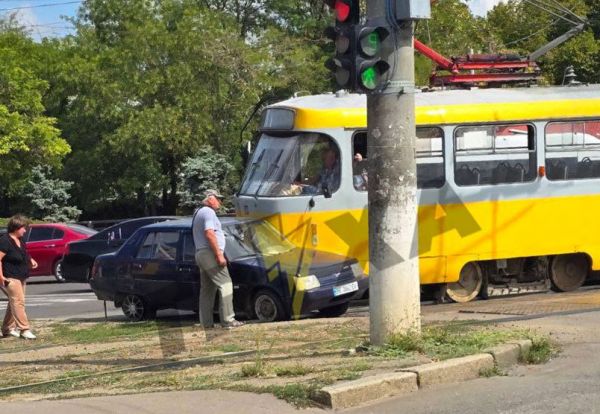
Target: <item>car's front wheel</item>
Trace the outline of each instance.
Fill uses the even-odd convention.
[[[269,290],[260,290],[254,295],[252,304],[255,318],[262,322],[271,322],[285,319],[286,315],[282,302],[276,294]]]
[[[59,283],[63,283],[66,281],[64,277],[63,272],[62,260],[58,260],[54,265],[53,270],[53,274],[55,278]]]
[[[123,299],[121,306],[123,312],[126,317],[131,321],[135,322],[149,319],[153,319],[156,315],[156,311],[150,307],[144,299],[137,295],[126,295]]]

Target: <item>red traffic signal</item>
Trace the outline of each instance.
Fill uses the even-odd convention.
[[[358,23],[360,15],[359,0],[325,0],[326,4],[335,11],[337,21],[342,23],[346,22],[353,23]]]

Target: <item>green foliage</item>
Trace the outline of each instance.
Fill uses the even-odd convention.
[[[376,355],[388,358],[396,358],[405,357],[412,353],[418,353],[426,355],[432,358],[441,360],[473,354],[480,352],[487,348],[515,339],[525,338],[528,333],[518,330],[479,329],[460,326],[449,326],[445,327],[425,327],[420,335],[415,333],[393,335],[383,347],[372,348],[372,352]]]
[[[56,119],[45,115],[42,98],[48,87],[48,83],[35,74],[28,63],[26,57],[30,50],[35,48],[32,41],[20,30],[8,27],[0,35],[0,186],[3,190],[2,197],[13,197],[21,192],[31,174],[31,167],[42,163],[56,167],[60,166],[62,158],[70,151],[70,147],[61,135],[56,125]]]
[[[69,205],[69,201],[70,197],[69,192],[73,183],[50,177],[51,173],[49,167],[35,166],[32,171],[31,177],[26,187],[25,196],[29,201],[29,209],[28,214],[33,218],[53,222],[67,222],[77,220],[81,212],[78,208]]]
[[[523,357],[523,362],[530,364],[540,364],[548,362],[552,357],[558,354],[559,350],[558,346],[550,341],[547,337],[531,337],[532,345],[530,349]]]
[[[498,48],[502,50],[514,51],[525,55],[532,52],[568,31],[575,25],[544,11],[528,2],[515,0],[510,1],[498,4],[488,15],[487,24],[490,32],[494,34]],[[573,65],[580,81],[587,82],[600,82],[600,32],[597,19],[598,13],[598,3],[594,0],[564,0],[561,4],[580,16],[589,20],[589,26],[586,30],[541,57],[538,62],[548,83],[561,84],[567,67]]]
[[[197,156],[187,158],[182,164],[180,176],[181,181],[179,194],[180,206],[192,210],[198,207],[204,196],[204,192],[208,189],[217,189],[221,192],[227,194],[231,192],[233,184],[230,179],[235,167],[228,160],[226,156],[216,153],[210,146],[205,146],[199,150]]]

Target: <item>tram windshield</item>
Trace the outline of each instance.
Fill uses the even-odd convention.
[[[254,196],[283,197],[333,193],[340,187],[340,155],[339,148],[332,139],[325,135],[314,133],[304,133],[296,135],[281,137],[272,136],[265,134],[261,137],[245,176],[239,194]]]

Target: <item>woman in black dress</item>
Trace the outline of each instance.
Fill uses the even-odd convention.
[[[37,268],[37,263],[27,253],[22,238],[26,232],[29,222],[27,218],[21,215],[15,215],[9,219],[7,227],[7,234],[0,237],[0,287],[8,297],[8,304],[1,330],[4,337],[10,336],[28,339],[37,339],[31,331],[28,319],[25,310],[25,292],[26,280],[29,275],[29,268]]]

